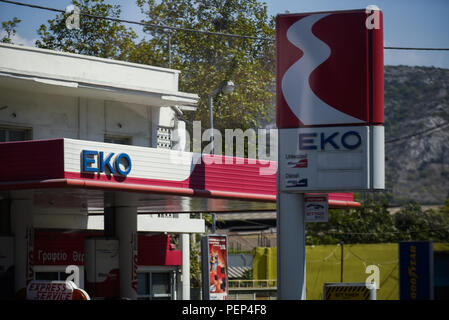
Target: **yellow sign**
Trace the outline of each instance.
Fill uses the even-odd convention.
[[[357,283],[327,283],[324,287],[324,300],[370,300],[370,294],[371,290],[366,287],[365,283],[361,284]]]

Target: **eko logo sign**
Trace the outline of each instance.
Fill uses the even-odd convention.
[[[320,193],[384,189],[384,169],[383,44],[382,12],[375,7],[368,9],[342,11],[290,14],[281,14],[276,17],[276,94],[277,116],[276,123],[279,130],[277,187],[278,191],[277,213],[280,218],[278,228],[278,259],[279,269],[283,271],[278,278],[278,298],[283,299],[304,299],[305,249],[304,238],[305,230],[301,218],[305,221],[325,221],[325,201],[305,201],[305,193]],[[359,285],[366,298],[372,292],[363,284]],[[344,288],[351,296],[354,288]],[[299,215],[290,215],[297,211]],[[324,297],[328,298],[325,290]]]
[[[384,189],[384,151],[383,60],[383,37],[382,12],[375,6],[366,9],[343,11],[278,15],[276,21],[277,67],[277,125],[279,129],[278,184],[280,191],[293,192],[354,191],[380,189]]]
[[[377,125],[383,123],[383,40],[382,13],[376,6],[365,9],[357,10],[315,13],[283,14],[277,16],[276,25],[277,58],[277,128],[283,128],[328,125]]]
[[[114,153],[110,153],[107,155],[103,152],[88,150],[82,150],[81,168],[82,172],[89,173],[107,173],[114,174],[116,173],[120,175],[125,176],[129,174],[132,168],[132,164],[131,159],[129,155],[125,153],[121,153],[117,155]]]
[[[328,135],[323,132],[319,133],[305,133],[299,134],[299,150],[317,150],[318,148],[321,150],[326,150],[326,147],[331,147],[336,150],[342,149],[353,150],[358,148],[362,143],[362,139],[359,133],[355,131],[347,131],[342,134],[340,139],[338,139],[340,132],[334,132]],[[319,142],[315,141],[318,136],[320,137]]]

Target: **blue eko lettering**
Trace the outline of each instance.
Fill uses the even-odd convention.
[[[343,134],[339,140],[338,137],[341,132],[335,132],[327,136],[324,132],[320,133],[320,142],[319,146],[316,144],[315,139],[318,135],[317,133],[303,133],[299,134],[299,150],[317,150],[318,146],[322,152],[327,148],[331,147],[336,150],[338,150],[342,147],[349,150],[353,150],[358,148],[362,143],[362,139],[359,133],[355,131],[348,131]],[[355,137],[355,142],[353,139],[349,140],[350,137]]]
[[[111,174],[117,173],[124,176],[128,175],[132,168],[132,163],[129,155],[125,153],[121,153],[116,156],[114,160],[113,159],[115,154],[111,153],[105,156],[104,152],[101,152],[89,150],[82,150],[82,172],[95,173],[101,173],[105,172],[106,167]],[[124,171],[120,166],[121,161],[124,164],[126,169]],[[96,162],[95,157],[96,156],[98,160],[97,166],[95,166]]]

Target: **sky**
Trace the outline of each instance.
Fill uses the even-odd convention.
[[[449,0],[373,0],[369,1],[357,0],[259,0],[266,3],[269,15],[288,12],[295,13],[352,9],[361,9],[373,4],[378,6],[383,12],[384,18],[384,45],[398,47],[428,47],[449,48]],[[18,34],[13,42],[33,46],[35,41],[38,37],[36,30],[49,19],[55,18],[56,12],[39,10],[0,2],[0,21],[5,21],[17,17],[22,20],[17,29]],[[443,68],[449,68],[449,51],[419,51],[385,50],[384,55],[385,65],[433,66]],[[123,19],[140,21],[144,17],[137,6],[135,0],[107,0],[108,3],[121,5]],[[71,0],[15,0],[21,2],[62,9],[71,4]],[[132,27],[140,37],[145,36],[140,27],[133,25]]]

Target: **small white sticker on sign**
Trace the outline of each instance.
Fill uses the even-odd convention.
[[[328,222],[328,195],[315,195],[311,196],[309,195],[305,196],[305,222]]]

